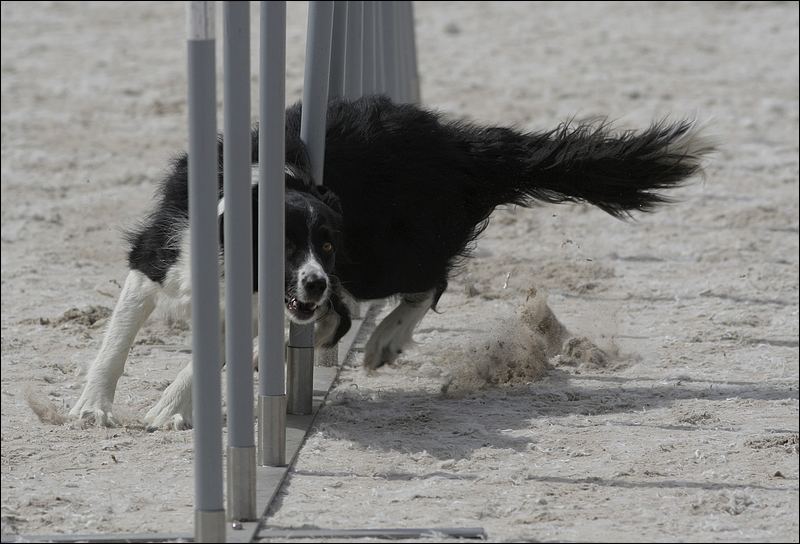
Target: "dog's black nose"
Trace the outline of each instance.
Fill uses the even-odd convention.
[[[315,275],[304,279],[303,282],[303,287],[307,296],[314,299],[319,299],[323,294],[327,288],[327,280],[323,277]]]

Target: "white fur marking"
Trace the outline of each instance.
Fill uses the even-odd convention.
[[[191,428],[192,424],[192,380],[193,364],[191,360],[180,372],[176,378],[164,391],[158,402],[149,410],[144,419],[148,426],[148,430],[164,427],[179,430]]]
[[[287,175],[299,181],[308,182],[308,178],[301,170],[290,164],[285,164],[284,170]]]
[[[306,260],[299,268],[297,274],[297,289],[298,299],[304,302],[309,302],[310,298],[305,291],[303,281],[307,278],[312,277],[323,278],[327,280],[327,275],[318,260],[314,257],[313,252],[310,251]],[[328,293],[327,287],[319,301],[326,300]]]
[[[107,328],[100,351],[89,369],[84,389],[79,399],[70,411],[70,417],[93,418],[98,425],[115,425],[112,410],[117,382],[122,374],[129,351],[137,333],[154,308],[156,296],[161,287],[139,271],[131,270],[128,275]]]
[[[414,330],[430,308],[433,301],[433,291],[425,294],[424,298],[413,301],[405,299],[388,315],[382,321],[372,334],[365,347],[364,366],[370,369],[374,369],[384,364],[393,362],[406,347],[412,343]]]
[[[251,188],[259,184],[259,172],[258,165],[251,165]],[[218,216],[223,216],[225,209],[225,199],[223,195],[218,201],[217,212]]]
[[[162,286],[152,281],[144,274],[136,270],[130,271],[108,326],[99,354],[90,367],[83,392],[70,412],[70,416],[92,419],[99,425],[115,425],[112,410],[116,386],[122,373],[134,338],[146,319],[156,306],[173,318],[188,320],[190,316],[191,302],[190,247],[187,221],[176,223],[175,232],[170,239],[170,246],[180,250],[178,260],[167,269]],[[158,403],[149,410],[145,418],[149,429],[162,428],[186,429],[192,426],[191,413],[192,407],[191,394],[192,364],[188,363],[164,392]],[[257,335],[258,295],[253,294],[253,336]],[[224,364],[224,340],[221,345],[220,364]],[[224,309],[224,289],[221,289],[220,304]],[[224,339],[224,310],[220,313],[223,320],[221,324]]]

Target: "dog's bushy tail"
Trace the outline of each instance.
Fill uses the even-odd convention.
[[[506,128],[489,128],[458,124],[456,132],[472,165],[482,179],[477,181],[474,190],[485,203],[495,206],[505,204],[529,205],[534,200],[552,203],[569,202],[585,202],[595,205],[615,217],[625,218],[635,211],[648,212],[659,204],[671,201],[661,191],[679,186],[701,170],[704,157],[714,150],[714,143],[691,121],[661,121],[640,132],[628,131],[615,134],[607,122],[575,125],[567,123],[552,131],[544,133],[522,133]]]

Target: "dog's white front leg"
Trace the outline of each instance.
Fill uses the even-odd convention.
[[[189,429],[192,425],[192,383],[193,361],[190,362],[180,371],[176,378],[164,391],[160,399],[148,412],[145,417],[148,431],[153,431],[159,428],[173,428],[177,430]]]
[[[402,295],[401,302],[392,312],[388,314],[376,328],[365,346],[364,365],[367,369],[373,370],[383,365],[394,362],[406,347],[413,342],[413,331],[430,308],[434,300],[434,291]]]
[[[192,387],[193,361],[189,361],[187,365],[182,369],[175,379],[164,391],[160,399],[145,415],[145,421],[148,431],[152,432],[160,428],[180,430],[190,429],[192,425]],[[225,324],[224,319],[221,324],[220,351],[220,367],[225,365]]]
[[[107,426],[115,424],[112,411],[116,385],[123,371],[129,351],[137,333],[154,308],[156,295],[160,287],[158,283],[154,282],[138,270],[130,270],[121,293],[108,325],[99,353],[89,369],[84,389],[80,397],[70,412],[70,416],[91,419],[96,423]]]

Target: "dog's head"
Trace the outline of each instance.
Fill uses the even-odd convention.
[[[300,188],[288,183],[286,188],[285,227],[285,296],[286,310],[290,319],[297,323],[310,323],[322,317],[328,310],[329,297],[338,286],[338,280],[335,275],[336,254],[342,249],[342,224],[341,207],[337,197],[324,187],[304,186]]]

